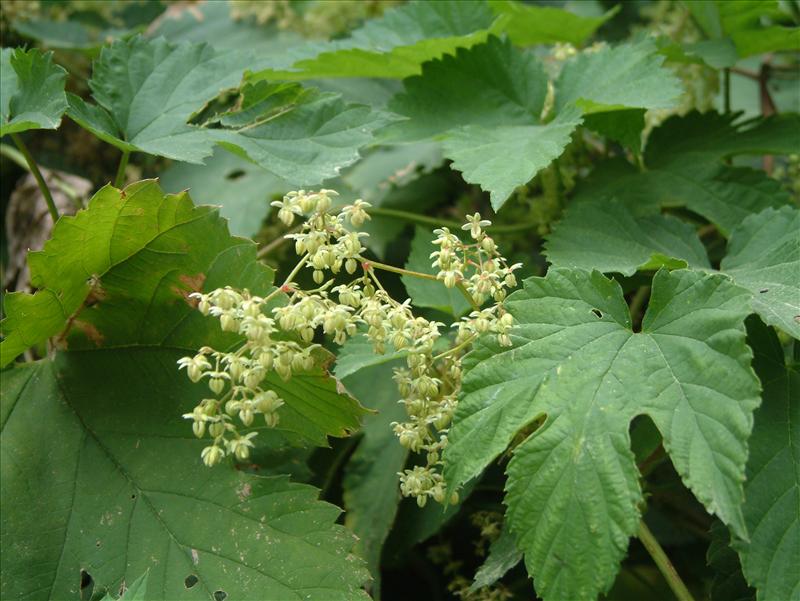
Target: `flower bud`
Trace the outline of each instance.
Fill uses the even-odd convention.
[[[215,438],[222,435],[225,429],[225,425],[222,421],[218,421],[210,424],[208,428],[210,435]]]
[[[324,281],[324,274],[322,271],[318,270],[314,270],[313,275],[313,279],[315,283],[319,285],[320,284]]]
[[[209,467],[212,467],[221,461],[224,456],[224,451],[220,447],[216,446],[208,446],[210,447],[205,447],[201,453],[201,457],[205,465]]]
[[[225,387],[225,381],[221,378],[210,378],[209,383],[209,387],[211,391],[218,395],[223,391]]]
[[[348,274],[353,274],[356,270],[358,265],[356,260],[352,258],[348,258],[345,264],[345,269]]]

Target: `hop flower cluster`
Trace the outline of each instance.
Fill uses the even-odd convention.
[[[484,229],[491,224],[476,213],[463,226],[473,241],[466,243],[445,228],[436,231],[434,265],[440,270],[437,277],[446,287],[459,287],[475,309],[453,326],[454,335],[445,335],[445,324],[413,314],[410,298],[401,303],[387,294],[375,270],[392,267],[365,259],[360,227],[369,217],[369,204],[361,200],[340,208],[333,208],[336,191],[323,189],[316,192],[296,191],[271,204],[278,209],[278,218],[288,227],[300,216],[304,220],[298,232],[286,236],[294,241],[299,261],[282,286],[264,298],[226,287],[207,294],[194,294],[199,312],[219,318],[221,330],[242,334],[245,343],[234,352],[222,352],[206,347],[193,357],[184,357],[178,362],[194,383],[206,379],[214,398],[206,398],[184,418],[192,420],[195,435],[212,437],[212,444],[204,449],[201,457],[210,467],[229,454],[241,460],[248,458],[254,433],[241,434],[238,426],[250,427],[259,415],[269,427],[277,426],[283,400],[264,383],[272,370],[285,380],[315,367],[318,345],[313,342],[321,332],[339,345],[358,332],[365,332],[376,353],[384,354],[389,346],[406,354],[406,367],[395,370],[394,379],[408,417],[404,422],[391,424],[402,445],[425,459],[423,463],[399,473],[401,492],[424,506],[430,497],[439,502],[457,502],[457,493],[447,493],[441,473],[441,454],[447,444],[447,433],[457,405],[461,384],[461,358],[479,334],[493,334],[501,345],[509,345],[513,319],[502,304],[509,288],[516,286],[514,271],[521,266],[508,264]],[[303,290],[293,280],[303,268],[310,269],[317,288]]]

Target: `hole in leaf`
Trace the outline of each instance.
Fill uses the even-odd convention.
[[[133,499],[131,500],[136,499],[136,494],[131,494],[131,499]]]
[[[184,583],[185,583],[185,587],[188,589],[192,588],[198,582],[198,578],[194,574],[190,574],[190,575],[186,577]],[[224,592],[221,591],[217,591],[223,594],[224,596]],[[215,595],[216,597],[216,592]]]
[[[595,308],[590,311],[599,319],[602,319],[603,315],[601,311]]]
[[[85,570],[81,569],[80,572],[80,599],[91,599],[93,592],[94,586],[94,582],[92,577],[90,573]]]
[[[769,290],[768,288],[764,288],[759,290],[759,293],[763,293],[761,294],[768,292]]]
[[[231,180],[236,180],[246,175],[245,171],[241,169],[238,169],[233,171],[226,175],[226,179]]]
[[[213,593],[214,600],[217,601],[224,601],[227,597],[227,593],[222,590],[218,590]]]
[[[101,541],[99,540],[96,541],[96,546],[97,548],[101,547]]]

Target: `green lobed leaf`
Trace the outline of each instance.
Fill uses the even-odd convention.
[[[360,586],[368,574],[349,552],[354,538],[335,522],[340,510],[317,500],[317,489],[292,483],[285,477],[259,477],[229,468],[211,470],[202,465],[199,455],[204,442],[193,438],[180,415],[203,395],[184,378],[177,377],[175,363],[181,352],[161,346],[58,353],[56,358],[16,368],[3,374],[20,393],[2,397],[6,418],[2,433],[2,598],[77,599],[81,569],[91,575],[96,590],[116,590],[148,570],[147,600],[208,599],[218,590],[232,598],[287,599],[367,599]]]
[[[728,38],[734,43],[739,57],[743,58],[757,54],[786,50],[800,50],[800,28],[774,24],[774,20],[783,21],[791,20],[791,16],[781,10],[776,0],[741,0],[733,3],[716,0],[700,2],[696,0],[689,0],[686,4],[693,16],[707,35],[713,39]]]
[[[509,445],[517,432],[544,416],[544,423],[513,451],[506,488],[507,519],[539,594],[546,600],[591,600],[611,586],[630,538],[636,531],[642,497],[628,429],[634,417],[648,414],[662,434],[663,443],[678,473],[699,500],[743,538],[747,531],[741,508],[748,437],[752,426],[752,413],[759,401],[759,384],[750,366],[751,354],[745,342],[743,321],[750,311],[748,293],[721,276],[685,271],[657,272],[641,332],[634,333],[620,286],[597,272],[551,269],[546,277],[526,279],[524,289],[509,296],[505,304],[519,325],[512,335],[513,347],[505,350],[490,339],[482,339],[464,361],[463,392],[445,451],[445,478],[454,487],[474,477]]]
[[[215,320],[202,316],[187,295],[229,285],[247,288],[255,294],[265,294],[272,290],[273,270],[257,262],[254,242],[230,236],[225,221],[210,207],[194,207],[187,193],[165,196],[155,180],[144,180],[120,190],[107,185],[90,200],[88,208],[73,216],[60,219],[43,251],[28,254],[32,285],[38,289],[34,294],[10,293],[4,297],[7,318],[2,322],[5,338],[0,344],[4,365],[30,346],[57,335],[56,344],[74,350],[125,348],[132,345],[177,348],[189,355],[204,345],[226,350],[242,342],[238,336],[222,332]],[[291,389],[272,373],[267,381],[287,402],[280,410],[280,428],[292,441],[305,440],[318,445],[326,445],[326,435],[341,436],[357,429],[363,410],[354,399],[338,391],[337,382],[320,369],[294,376]]]
[[[428,280],[416,277],[403,275],[401,279],[414,306],[421,307],[430,307],[457,317],[462,316],[470,310],[471,306],[469,302],[457,288],[448,288],[440,281]],[[411,245],[411,250],[405,266],[408,270],[434,275],[439,271],[431,266],[432,260],[429,255],[438,248],[431,242],[436,236],[429,230],[417,225]]]
[[[720,269],[730,275],[738,285],[749,290],[752,295],[752,308],[767,323],[782,329],[800,340],[800,210],[788,205],[777,210],[769,208],[744,220],[738,228],[732,232],[728,247],[728,253],[721,263]]]
[[[162,186],[165,190],[176,193],[184,189],[189,191],[196,202],[219,206],[220,215],[228,219],[230,233],[240,236],[254,236],[259,230],[264,219],[271,209],[269,204],[273,196],[281,196],[289,191],[290,187],[286,182],[263,170],[250,162],[218,148],[214,150],[213,156],[206,160],[206,165],[196,165],[185,163],[176,163],[160,173],[159,177]]]
[[[386,11],[382,17],[370,20],[346,39],[323,43],[311,43],[296,49],[291,49],[279,58],[271,60],[267,68],[250,75],[251,79],[297,79],[339,77],[360,77],[403,78],[419,73],[421,64],[452,52],[461,47],[468,47],[485,41],[488,35],[501,29],[505,19],[495,17],[484,1],[472,0],[440,0],[436,2],[414,1]]]
[[[32,129],[58,129],[67,106],[67,102],[64,91],[66,72],[62,67],[52,62],[53,53],[43,53],[37,49],[3,48],[0,52],[0,137]]]
[[[476,591],[484,587],[491,586],[522,560],[522,552],[518,550],[513,536],[507,528],[503,527],[499,537],[491,544],[488,556],[476,573],[470,591]]]
[[[553,265],[561,267],[574,267],[589,270],[596,269],[603,272],[616,272],[629,276],[640,270],[658,269],[662,265],[705,268],[711,269],[706,252],[693,227],[675,217],[660,215],[636,217],[623,205],[613,200],[609,202],[588,202],[579,204],[569,209],[547,237],[545,254]]]
[[[748,322],[749,341],[754,353],[754,366],[763,386],[763,402],[755,414],[755,423],[749,443],[750,455],[748,459],[743,512],[750,540],[734,539],[732,545],[739,553],[743,571],[749,583],[756,588],[758,600],[796,599],[800,594],[800,578],[796,566],[800,550],[800,453],[796,442],[800,433],[800,375],[797,364],[791,360],[787,363],[777,335],[755,317]]]
[[[302,36],[290,30],[281,30],[268,25],[260,24],[253,18],[234,18],[231,14],[235,5],[228,0],[219,0],[212,2],[206,2],[183,6],[174,4],[145,34],[150,38],[164,37],[171,42],[207,42],[218,50],[239,50],[246,48],[256,51],[258,56],[267,57],[286,52],[287,48],[296,46],[304,42]]]
[[[367,562],[370,573],[375,575],[371,592],[374,599],[380,599],[380,563],[382,547],[391,529],[400,501],[398,473],[404,468],[409,451],[398,443],[390,424],[406,419],[405,409],[399,400],[396,384],[392,378],[394,367],[402,365],[401,354],[389,351],[384,355],[375,355],[371,343],[361,336],[347,341],[338,355],[335,373],[351,394],[365,406],[378,412],[364,419],[363,437],[345,467],[343,483],[346,526],[356,534],[359,540],[356,550]]]
[[[345,104],[339,95],[310,90],[296,104],[292,98],[268,119],[245,124],[237,120],[232,128],[210,128],[191,124],[189,120],[209,102],[228,89],[238,87],[244,70],[253,64],[254,54],[248,50],[215,51],[209,44],[172,44],[163,39],[149,40],[139,37],[127,42],[118,42],[104,48],[94,65],[90,86],[97,104],[88,104],[77,96],[69,95],[69,116],[84,128],[124,151],[140,151],[181,161],[200,164],[211,155],[215,145],[220,144],[294,185],[316,184],[337,174],[341,168],[359,159],[358,149],[372,139],[371,130],[384,123],[383,118],[365,105]]]
[[[799,143],[791,136],[793,116],[736,122],[737,115],[722,116],[716,113],[691,113],[683,117],[671,117],[651,134],[645,154],[646,170],[640,171],[625,161],[618,159],[600,163],[588,178],[577,187],[574,204],[615,198],[626,206],[634,215],[641,216],[659,213],[662,207],[685,207],[703,216],[716,225],[722,234],[727,235],[752,213],[757,213],[768,207],[782,207],[791,201],[789,195],[779,182],[760,171],[742,167],[727,167],[721,159],[741,154],[775,154],[792,153]]]
[[[465,181],[476,184],[489,193],[492,206],[497,212],[516,188],[526,183],[561,154],[570,141],[572,133],[582,120],[577,109],[567,109],[559,114],[553,121],[542,125],[512,125],[489,127],[478,125],[467,125],[451,133],[443,143],[445,155],[453,161],[452,167],[461,172]],[[514,157],[514,161],[509,161],[509,157]]]
[[[565,64],[555,85],[556,92],[555,101],[556,110],[560,111],[572,104],[576,105],[586,114],[597,113],[624,108],[673,108],[682,92],[678,79],[662,66],[664,58],[659,55],[654,44],[648,41],[603,48],[597,51],[580,53]]]
[[[598,17],[581,16],[555,7],[525,4],[511,0],[489,0],[489,5],[496,14],[507,16],[508,20],[502,29],[515,44],[524,46],[538,44],[565,42],[578,46],[586,42],[595,32],[600,27],[618,12],[617,7]]]
[[[407,141],[444,135],[467,124],[489,127],[516,124],[523,125],[537,123],[541,114],[547,90],[547,76],[542,65],[534,55],[514,48],[509,41],[490,36],[486,43],[457,50],[455,55],[445,55],[440,59],[422,64],[422,74],[403,80],[404,91],[393,98],[389,104],[389,109],[407,120],[389,125],[383,136],[392,141]]]

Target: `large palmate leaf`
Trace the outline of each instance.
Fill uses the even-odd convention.
[[[310,90],[300,99],[293,97],[267,117],[250,123],[238,120],[228,128],[203,127],[190,123],[190,119],[223,91],[238,86],[245,68],[253,66],[254,54],[246,50],[215,51],[211,45],[186,43],[174,45],[161,38],[154,40],[137,38],[128,42],[117,42],[105,48],[94,65],[90,86],[97,104],[89,104],[73,94],[69,96],[69,117],[99,137],[126,152],[139,151],[192,163],[201,163],[218,144],[245,156],[270,172],[296,185],[315,184],[338,174],[339,169],[359,159],[358,149],[371,139],[371,129],[382,123],[371,109],[362,105],[345,104],[338,95]]]
[[[178,162],[159,174],[161,184],[165,190],[175,193],[187,189],[196,203],[203,204],[220,205],[220,215],[229,220],[229,229],[232,234],[242,236],[254,236],[260,229],[264,219],[270,210],[269,202],[276,196],[281,196],[290,190],[287,183],[253,164],[233,154],[218,148],[214,150],[213,156],[206,160],[206,165],[196,165]]]
[[[43,53],[35,48],[31,50],[4,48],[0,52],[0,137],[10,134],[32,129],[57,129],[67,106],[64,89],[67,71],[52,62],[52,53]]]
[[[693,227],[674,217],[659,215],[636,217],[624,206],[614,201],[582,203],[568,210],[547,238],[545,254],[553,265],[561,267],[572,267],[631,275],[638,270],[656,269],[663,265],[710,268],[706,252]]]
[[[541,114],[547,90],[547,76],[542,65],[534,55],[517,50],[510,43],[491,36],[486,43],[458,50],[454,56],[447,55],[438,60],[423,64],[421,74],[404,80],[404,92],[394,97],[389,104],[391,111],[407,119],[389,126],[386,136],[392,140],[412,140],[440,135],[468,124],[490,127],[515,124],[524,125],[537,123]]]
[[[178,160],[198,163],[211,154],[216,139],[208,131],[188,123],[191,116],[224,90],[238,86],[244,70],[253,59],[248,52],[216,52],[210,45],[183,43],[175,46],[163,39],[149,40],[138,37],[128,42],[119,41],[102,49],[100,56],[93,64],[93,72],[89,84],[97,104],[88,104],[75,95],[70,95],[68,116],[99,137],[123,150],[147,152]]]
[[[489,0],[490,7],[497,15],[507,15],[508,20],[504,25],[503,30],[516,45],[529,45],[562,42],[567,42],[577,46],[583,44],[603,24],[616,14],[616,9],[609,11],[602,16],[594,17],[581,16],[555,7],[530,5],[512,0]]]
[[[794,116],[736,122],[737,115],[722,116],[716,113],[691,113],[683,117],[671,117],[651,134],[645,154],[646,170],[642,171],[621,160],[613,160],[599,164],[588,179],[578,186],[575,203],[615,198],[627,206],[636,216],[659,213],[661,208],[683,206],[703,216],[716,225],[726,236],[747,216],[769,207],[779,207],[789,203],[789,196],[779,183],[761,171],[724,165],[721,159],[742,154],[780,154],[796,152],[800,145],[793,133],[800,125]]]
[[[443,139],[444,156],[453,160],[453,167],[462,172],[465,181],[478,184],[491,194],[492,205],[498,210],[517,186],[525,184],[562,152],[580,120],[575,110],[566,111],[551,123],[541,124],[540,118],[547,90],[547,78],[542,66],[536,58],[495,37],[490,37],[486,43],[459,50],[456,55],[423,64],[422,74],[404,81],[405,91],[390,102],[390,109],[406,119],[389,126],[382,134],[389,140],[412,140],[436,137]],[[509,154],[519,158],[513,162],[507,162]]]
[[[767,23],[771,21],[791,21],[791,15],[779,9],[779,3],[774,0],[742,0],[732,3],[717,0],[705,1],[692,0],[686,3],[696,21],[707,35],[713,40],[729,40],[733,42],[739,57],[746,57],[757,54],[785,50],[800,50],[800,28]]]
[[[679,80],[662,66],[664,58],[656,52],[656,46],[648,40],[634,44],[626,44],[615,47],[607,47],[594,52],[582,52],[565,64],[557,81],[555,100],[557,111],[571,104],[577,105],[585,113],[596,113],[624,108],[670,108],[675,105],[682,91]]]
[[[751,291],[753,295],[752,306],[765,322],[781,328],[800,340],[800,210],[787,205],[778,210],[770,209],[749,217],[732,233],[727,254],[721,264],[721,269],[730,275],[737,284]]]
[[[194,207],[187,193],[165,196],[156,182],[148,179],[119,190],[107,185],[91,199],[88,209],[60,220],[43,251],[29,254],[32,285],[38,289],[35,294],[13,293],[5,296],[4,339],[0,345],[4,365],[29,346],[53,337],[62,348],[95,350],[135,345],[176,348],[191,352],[205,345],[224,350],[238,343],[238,337],[222,332],[213,319],[203,317],[188,298],[189,293],[230,285],[251,289],[256,295],[270,292],[274,272],[256,261],[254,242],[230,236],[225,221],[210,207]],[[337,391],[337,382],[321,371],[313,371],[293,377],[291,390],[272,374],[268,383],[279,390],[287,404],[281,408],[281,429],[291,439],[304,439],[316,444],[326,444],[326,435],[340,436],[357,429],[363,410],[352,398]]]
[[[312,43],[296,49],[291,49],[282,56],[268,61],[268,68],[250,75],[254,79],[300,79],[334,77],[360,77],[403,78],[419,73],[421,64],[463,47],[468,47],[484,41],[491,31],[501,31],[506,18],[496,17],[484,2],[475,0],[442,0],[431,2],[417,0],[387,11],[382,17],[368,21],[364,26],[354,31],[350,37],[326,43]]]
[[[515,188],[526,183],[561,154],[571,139],[571,134],[582,121],[577,109],[564,110],[554,121],[541,125],[517,125],[490,127],[479,125],[468,125],[455,131],[445,139],[443,144],[446,156],[452,159],[454,168],[461,171],[465,181],[476,184],[490,193],[491,205],[498,211],[504,204]],[[509,157],[516,157],[510,162]]]
[[[356,337],[349,340],[342,348],[337,358],[336,375],[350,392],[365,406],[376,411],[376,415],[366,417],[361,441],[345,467],[343,485],[346,514],[345,525],[360,538],[355,550],[367,561],[367,566],[375,579],[371,593],[375,599],[380,599],[380,561],[383,544],[393,524],[400,500],[398,471],[403,470],[409,451],[398,443],[391,426],[392,422],[403,421],[406,417],[405,410],[399,399],[393,376],[393,369],[404,364],[400,354],[389,351],[384,355],[376,355],[370,342],[365,337]]]
[[[238,49],[247,48],[255,51],[260,56],[269,56],[286,52],[287,48],[301,44],[304,40],[301,35],[290,30],[276,28],[258,23],[255,18],[235,18],[232,12],[236,5],[229,0],[219,0],[188,5],[173,5],[145,34],[151,38],[163,37],[172,42],[206,42],[218,50]]]
[[[754,318],[748,324],[749,341],[754,351],[754,366],[763,386],[763,402],[755,414],[755,423],[749,443],[750,455],[748,459],[743,512],[750,540],[734,540],[733,545],[739,552],[743,571],[750,584],[757,589],[758,600],[797,599],[800,595],[800,575],[795,567],[800,553],[800,451],[796,443],[800,434],[800,375],[795,357],[786,365],[783,350],[774,331]]]
[[[475,575],[474,581],[470,588],[474,591],[493,584],[501,578],[507,572],[522,560],[522,554],[517,548],[514,536],[505,526],[501,531],[500,536],[491,544],[487,558]]]
[[[722,275],[660,270],[654,278],[651,299],[639,333],[634,333],[620,286],[597,272],[551,269],[545,278],[526,279],[524,289],[509,296],[506,305],[519,324],[512,336],[513,347],[505,350],[489,338],[481,340],[464,362],[463,393],[445,451],[445,477],[455,487],[475,476],[507,447],[518,432],[543,417],[543,424],[513,451],[506,489],[507,518],[539,595],[548,600],[591,600],[611,586],[630,537],[636,531],[642,497],[628,430],[632,418],[646,413],[657,426],[676,470],[708,511],[719,516],[736,534],[745,538],[747,529],[741,508],[748,437],[760,387],[750,366],[751,353],[745,343],[744,319],[750,311],[749,294]]]
[[[210,470],[201,464],[199,454],[204,442],[193,438],[180,416],[204,394],[182,377],[176,377],[175,363],[182,351],[161,347],[59,353],[55,362],[47,360],[6,371],[3,378],[13,390],[3,395],[2,466],[2,598],[78,599],[82,570],[94,580],[95,590],[114,590],[148,571],[147,600],[208,599],[218,590],[235,599],[367,599],[359,587],[367,575],[360,562],[348,553],[355,539],[335,523],[339,509],[316,500],[317,489],[289,482],[287,477],[259,477],[229,468]]]

